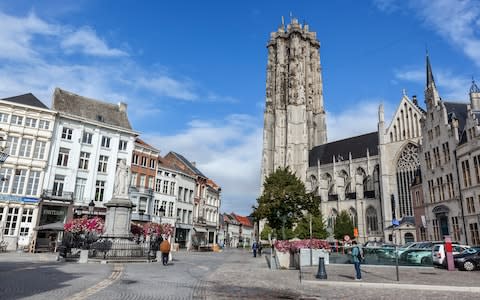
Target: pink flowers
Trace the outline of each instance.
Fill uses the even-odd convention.
[[[74,234],[91,233],[95,233],[99,234],[103,233],[104,226],[104,222],[102,218],[97,217],[89,219],[85,218],[73,219],[65,224],[64,223],[64,228],[65,232],[69,232]]]
[[[300,249],[305,248],[310,248],[310,244],[312,249],[329,249],[330,247],[329,243],[328,242],[324,240],[315,239],[309,240],[311,239],[306,239],[304,240],[291,241],[285,240],[277,240],[274,244],[274,246],[277,251],[285,253],[286,252],[296,252]]]
[[[171,224],[161,224],[149,222],[142,225],[141,225],[134,223],[131,224],[131,233],[137,236],[141,235],[145,236],[154,235],[159,236],[163,236],[163,235],[168,237],[172,235],[173,233],[173,228]]]

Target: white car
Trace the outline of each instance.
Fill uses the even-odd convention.
[[[439,266],[446,266],[446,259],[445,244],[436,244],[432,249],[432,256],[433,264]],[[471,247],[467,245],[452,244],[452,255],[455,255],[460,253],[464,251],[466,249]]]

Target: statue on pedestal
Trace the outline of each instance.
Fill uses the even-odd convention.
[[[113,194],[115,196],[123,198],[126,197],[128,198],[128,188],[130,183],[131,173],[130,168],[126,165],[126,161],[125,159],[121,159],[117,168],[115,176],[115,180]]]

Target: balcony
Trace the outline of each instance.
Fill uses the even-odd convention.
[[[129,191],[131,193],[142,193],[147,195],[152,196],[154,191],[152,190],[154,189],[144,187],[140,187],[130,186]]]
[[[41,198],[45,200],[59,201],[66,202],[73,202],[73,192],[68,192],[56,190],[43,190],[42,195],[41,193]]]

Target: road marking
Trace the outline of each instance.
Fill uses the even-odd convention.
[[[81,300],[93,295],[103,289],[114,283],[114,282],[120,278],[123,272],[124,268],[123,264],[115,264],[112,273],[108,278],[101,281],[95,285],[87,289],[75,294],[70,297],[69,298],[69,299],[74,300]]]

